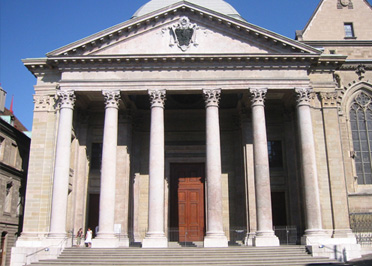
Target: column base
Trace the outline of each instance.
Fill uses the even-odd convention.
[[[331,236],[327,234],[325,230],[321,229],[308,229],[310,230],[305,230],[305,234],[302,236],[301,240],[301,244],[304,245],[320,245],[324,243],[330,239],[331,237]]]
[[[247,234],[244,241],[245,246],[253,246],[253,241],[256,235],[256,233],[254,232],[250,233],[247,233]]]
[[[228,242],[227,238],[222,231],[222,233],[221,233],[216,233],[210,234],[212,233],[207,233],[207,235],[204,239],[204,247],[207,248],[227,247],[228,247]]]
[[[260,247],[269,247],[280,246],[280,242],[278,238],[274,233],[274,231],[258,231],[257,230],[256,235],[253,240],[253,246]]]
[[[129,247],[130,243],[128,236],[129,235],[120,235],[118,236],[119,242],[119,247]]]
[[[98,238],[92,239],[92,248],[118,248],[119,246],[119,239],[115,237],[109,238],[100,238],[96,237]]]
[[[150,235],[146,235],[146,236],[143,240],[142,244],[142,248],[167,248],[168,246],[168,241],[164,234],[156,234],[158,235],[148,234]]]

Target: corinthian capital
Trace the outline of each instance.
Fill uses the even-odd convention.
[[[313,91],[311,88],[297,88],[295,89],[297,100],[297,106],[306,105],[310,105],[311,93],[312,95]]]
[[[105,90],[101,92],[103,93],[106,108],[117,108],[119,107],[120,95],[120,91]]]
[[[164,108],[164,106],[166,98],[166,90],[149,90],[148,92],[150,99],[151,108],[154,107],[159,107]]]
[[[250,88],[249,90],[251,94],[251,98],[252,108],[253,106],[257,106],[259,105],[264,106],[264,102],[266,97],[267,91],[267,89],[265,88]]]
[[[206,106],[207,107],[214,106],[218,107],[221,95],[221,89],[213,89],[209,90],[205,89],[204,88],[203,93]]]
[[[58,100],[60,108],[68,108],[73,109],[75,103],[76,97],[74,93],[75,92],[71,90],[69,91],[59,91],[57,92]]]

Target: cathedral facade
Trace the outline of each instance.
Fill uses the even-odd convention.
[[[130,20],[48,53],[45,58],[25,59],[23,64],[36,76],[34,116],[23,231],[13,251],[12,266],[43,258],[56,257],[63,248],[70,245],[77,230],[91,228],[94,232],[92,247],[128,247],[139,244],[142,248],[167,248],[170,242],[192,242],[205,247],[227,247],[231,243],[252,246],[277,246],[290,243],[307,245],[314,256],[338,256],[336,250],[347,253],[349,258],[360,257],[361,247],[351,225],[351,217],[372,213],[372,22],[372,8],[366,0],[322,0],[304,29],[296,33],[296,41],[249,23],[229,4],[221,0],[160,1],[152,0],[140,8]],[[48,246],[48,250],[37,251]]]

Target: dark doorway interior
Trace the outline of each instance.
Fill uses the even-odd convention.
[[[273,225],[276,226],[284,226],[288,225],[287,222],[286,199],[285,201],[285,192],[273,192],[271,193],[272,201],[272,207]]]
[[[89,198],[88,215],[87,228],[91,228],[91,229],[93,232],[93,236],[96,236],[96,226],[98,229],[99,217],[99,205],[100,195],[98,194],[89,194]]]

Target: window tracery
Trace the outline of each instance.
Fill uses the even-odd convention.
[[[355,155],[355,164],[358,184],[372,184],[372,96],[364,92],[360,92],[354,99],[350,107],[350,123],[353,143]]]

